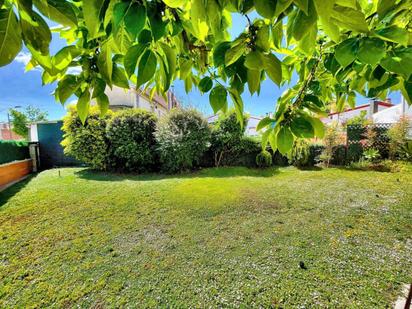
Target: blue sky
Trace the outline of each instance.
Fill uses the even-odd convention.
[[[42,86],[41,77],[41,71],[33,70],[25,73],[25,65],[30,59],[27,50],[23,49],[16,59],[12,63],[7,66],[0,68],[0,121],[5,121],[7,118],[7,110],[12,107],[18,105],[24,107],[31,105],[42,109],[48,112],[50,120],[60,119],[65,113],[65,108],[54,100],[52,93],[55,87],[55,84]],[[245,104],[245,111],[255,115],[263,115],[274,110],[277,99],[288,86],[280,88],[269,80],[265,80],[262,84],[260,95],[251,97],[247,89],[242,96]],[[185,105],[189,105],[197,108],[206,115],[212,114],[208,99],[208,94],[202,95],[197,91],[193,91],[188,94],[185,93],[182,81],[175,81],[173,89],[176,95]],[[233,26],[231,32],[232,36],[235,36],[242,32],[246,23],[246,19],[239,15],[235,15],[233,21]],[[54,33],[51,45],[51,54],[55,53],[64,46],[64,42]],[[400,97],[399,93],[394,93],[389,95],[394,103],[400,102]],[[358,105],[368,102],[367,98],[359,97],[357,103]]]

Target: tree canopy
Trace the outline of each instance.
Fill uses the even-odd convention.
[[[47,112],[42,111],[38,108],[31,106],[27,106],[25,110],[22,112],[15,109],[10,109],[10,113],[12,120],[12,128],[15,133],[25,138],[28,138],[29,129],[28,127],[30,123],[35,122],[42,121],[46,121],[48,116]]]
[[[152,93],[164,94],[175,79],[184,80],[186,92],[196,86],[202,93],[209,93],[210,103],[214,111],[227,110],[230,101],[233,105],[240,121],[243,116],[243,103],[241,95],[244,91],[259,94],[262,80],[268,78],[278,86],[298,80],[278,98],[274,117],[263,118],[258,129],[264,129],[263,142],[284,153],[290,150],[296,138],[323,137],[324,128],[319,118],[325,114],[326,106],[333,101],[340,111],[347,105],[354,106],[356,93],[369,97],[386,97],[388,91],[401,91],[408,102],[412,103],[412,0],[161,0],[0,0],[0,67],[10,63],[25,45],[33,57],[26,69],[41,66],[43,70],[43,84],[56,82],[55,99],[63,104],[74,94],[78,97],[77,110],[83,122],[87,117],[91,100],[95,100],[104,114],[110,105],[105,89],[114,85],[125,88],[131,83],[136,87],[150,87]],[[238,37],[230,38],[229,31],[233,14],[243,15],[248,25]],[[68,44],[55,54],[50,54],[51,31],[57,32]],[[81,67],[81,74],[70,74],[69,67]],[[59,25],[51,29],[47,20],[55,21]],[[248,16],[252,13],[256,16],[253,20]]]

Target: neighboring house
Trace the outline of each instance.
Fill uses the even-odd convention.
[[[24,138],[12,131],[8,123],[0,123],[0,140],[21,140]]]
[[[259,122],[263,117],[261,117],[250,115],[249,118],[246,128],[245,133],[248,136],[257,136],[258,134],[257,130],[256,129]],[[216,115],[209,116],[207,119],[208,123],[213,124],[211,123],[215,123],[218,120],[219,116],[220,115],[214,114]]]
[[[348,120],[354,117],[359,116],[364,110],[366,113],[366,118],[373,120],[373,115],[377,113],[392,107],[394,106],[388,98],[387,100],[383,101],[373,100],[366,104],[361,105],[351,109],[347,109],[340,113],[337,112],[331,113],[326,117],[321,119],[325,124],[333,122],[338,122],[336,123],[344,124]]]
[[[114,111],[127,108],[141,108],[150,111],[154,113],[159,117],[166,115],[172,108],[179,107],[180,104],[175,96],[172,91],[168,91],[166,95],[167,100],[158,94],[154,94],[153,98],[150,100],[150,90],[144,91],[133,89],[127,90],[114,86],[112,90],[106,88],[106,94],[108,95],[110,103],[110,109]]]
[[[398,122],[401,117],[407,117],[411,119],[412,119],[412,106],[409,106],[407,102],[403,99],[401,103],[393,106],[391,107],[378,112],[373,115],[373,122],[376,123],[394,123]]]

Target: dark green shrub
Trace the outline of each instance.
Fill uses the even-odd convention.
[[[287,157],[287,156],[282,155],[279,151],[275,151],[273,154],[273,156],[272,161],[274,166],[287,166],[289,165],[289,161]]]
[[[272,164],[272,154],[269,152],[265,150],[262,150],[256,157],[256,164],[259,168],[263,168],[270,167]]]
[[[2,164],[14,161],[28,159],[26,158],[30,158],[29,152],[28,143],[24,141],[10,141],[0,140],[0,164]]]
[[[113,167],[121,170],[142,172],[151,170],[155,164],[155,148],[156,142],[154,134],[156,129],[156,118],[153,113],[139,109],[130,109],[121,111],[115,114],[108,122],[106,131],[108,139],[110,143],[110,162]]]
[[[346,145],[341,144],[334,147],[333,148],[333,152],[331,161],[333,165],[336,165],[341,166],[346,165],[347,150]]]
[[[346,158],[348,163],[352,162],[356,162],[360,160],[362,156],[364,149],[361,143],[351,143],[353,144],[349,144],[347,150],[347,154]]]
[[[199,112],[194,110],[174,109],[165,117],[160,121],[155,135],[158,144],[157,148],[161,165],[161,169],[165,172],[172,173],[187,170],[199,165],[200,160],[210,145],[210,129],[206,121]]]
[[[109,144],[106,135],[106,127],[107,121],[112,117],[112,112],[108,111],[105,116],[101,116],[98,107],[91,107],[88,117],[84,125],[81,122],[76,110],[75,106],[70,106],[68,114],[64,117],[62,129],[64,133],[62,144],[65,154],[73,157],[78,160],[91,166],[92,168],[105,170],[108,166],[109,160]]]
[[[324,146],[320,144],[310,144],[309,147],[309,151],[308,166],[313,166],[319,163],[320,161],[320,154],[321,156],[323,149],[324,151]]]
[[[228,161],[225,157],[233,156],[242,139],[243,138],[247,122],[247,117],[244,117],[244,121],[243,126],[238,121],[236,115],[234,111],[230,111],[229,113],[220,115],[218,121],[212,126],[211,145],[210,149],[213,157],[214,166],[219,167],[223,162]]]

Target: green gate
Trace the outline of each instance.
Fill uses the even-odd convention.
[[[55,167],[66,166],[70,166],[79,165],[79,162],[75,160],[75,159],[65,155],[61,143],[63,139],[63,131],[61,130],[63,122],[61,121],[55,121],[57,122],[37,123],[37,130],[40,152],[40,163],[41,169],[46,169]]]

